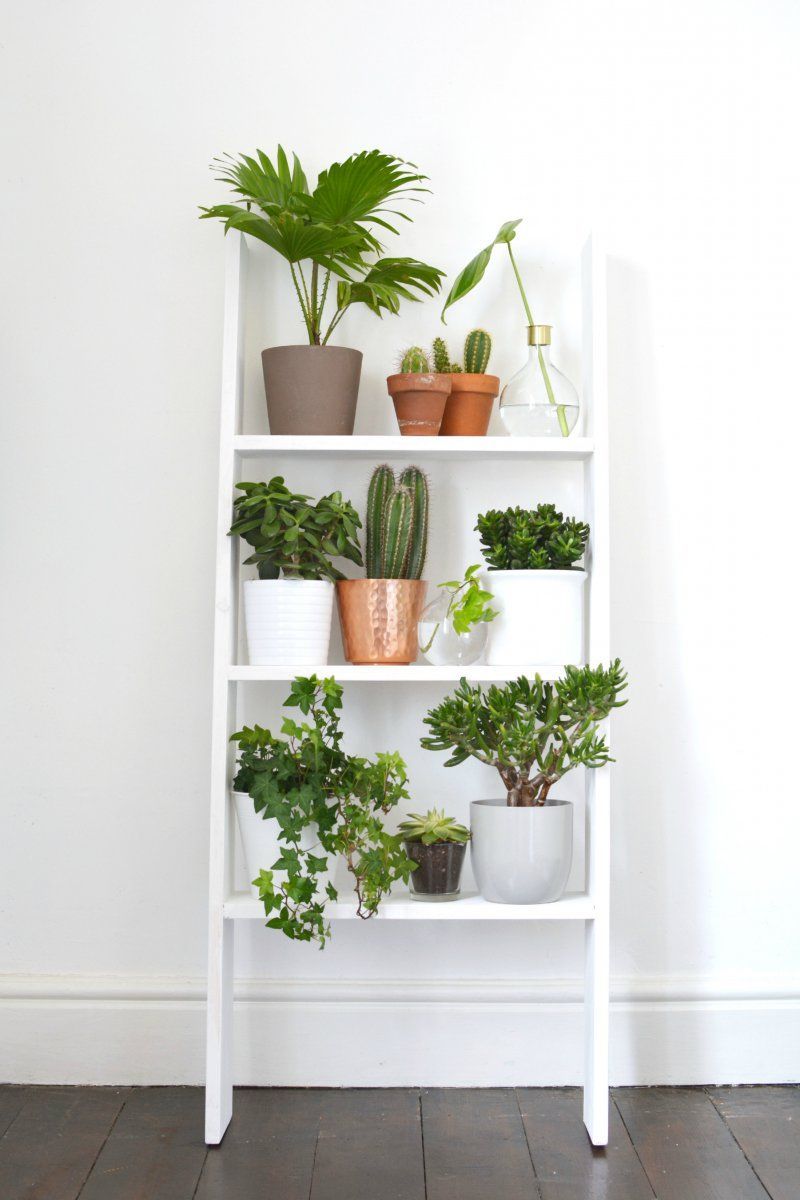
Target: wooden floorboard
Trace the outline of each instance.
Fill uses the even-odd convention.
[[[203,1167],[207,1151],[204,1143],[203,1092],[197,1088],[164,1087],[137,1089],[128,1098],[80,1194],[80,1200],[191,1200]]]
[[[708,1093],[772,1200],[797,1200],[800,1195],[800,1087],[755,1086],[751,1087],[724,1087],[708,1089]]]
[[[516,1095],[513,1089],[429,1089],[422,1092],[422,1120],[427,1200],[532,1200],[539,1196]]]
[[[307,1200],[311,1189],[314,1160],[321,1113],[327,1093],[308,1089],[236,1089],[234,1093],[233,1119],[221,1145],[209,1149],[196,1194],[196,1200]]]
[[[310,1200],[425,1200],[425,1189],[419,1095],[417,1089],[350,1089],[324,1091]]]
[[[616,1089],[614,1099],[622,1116],[633,1144],[659,1200],[768,1200],[768,1195],[712,1102],[703,1090],[683,1088]]]
[[[75,1200],[128,1096],[128,1088],[63,1088],[37,1087],[26,1089],[24,1102],[0,1139],[0,1197],[4,1200]]]
[[[595,1149],[589,1140],[582,1118],[582,1093],[580,1089],[549,1089],[517,1089],[517,1097],[542,1200],[652,1200],[655,1195],[616,1108],[612,1104],[610,1114],[609,1143],[605,1149]]]
[[[0,1139],[19,1113],[25,1101],[27,1094],[27,1090],[24,1086],[12,1085],[1,1085],[0,1090]]]

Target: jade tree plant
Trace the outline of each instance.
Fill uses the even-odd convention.
[[[331,933],[325,917],[325,903],[338,897],[331,879],[319,886],[341,856],[354,883],[357,916],[366,919],[374,915],[395,881],[407,882],[413,867],[395,836],[386,831],[382,818],[407,797],[405,764],[397,753],[377,753],[371,760],[345,753],[340,726],[342,688],[333,678],[296,677],[284,705],[298,710],[306,720],[284,719],[278,736],[260,726],[246,727],[232,735],[240,754],[233,789],[251,796],[253,813],[274,826],[276,843],[275,861],[263,863],[253,881],[263,902],[268,926],[282,930],[290,939],[313,940],[323,946]]]
[[[583,589],[587,574],[579,564],[586,550],[590,531],[588,524],[574,517],[567,518],[550,503],[541,503],[534,510],[517,507],[501,510],[490,510],[478,516],[475,528],[480,536],[482,552],[488,568],[489,585],[495,597],[499,616],[493,624],[487,660],[493,664],[532,663],[562,664],[583,661]]]
[[[362,560],[357,536],[361,523],[355,508],[338,491],[314,501],[306,494],[291,492],[280,475],[267,482],[246,482],[236,485],[241,494],[234,499],[234,520],[229,533],[241,537],[254,550],[244,563],[256,565],[258,578],[244,582],[245,612],[250,663],[254,665],[282,664],[315,665],[327,663],[335,580],[344,578],[331,559],[339,557],[361,566]]]

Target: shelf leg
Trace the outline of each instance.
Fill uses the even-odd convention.
[[[585,978],[585,1065],[583,1117],[592,1145],[605,1146],[608,1141],[609,1086],[608,1078],[609,956],[609,926],[607,917],[602,915],[586,923],[585,936],[586,969]]]
[[[207,1010],[207,1043],[205,1109],[205,1142],[211,1146],[221,1142],[232,1115],[233,1089],[232,1059],[233,1041],[233,992],[234,922],[224,919],[221,911],[212,915],[212,935],[209,948],[209,968]]]

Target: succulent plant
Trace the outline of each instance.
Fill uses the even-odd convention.
[[[589,525],[574,518],[566,518],[551,504],[542,503],[534,510],[510,508],[504,511],[490,510],[478,516],[475,529],[480,534],[482,554],[490,570],[550,569],[555,570],[571,569],[584,554],[590,531]]]
[[[400,368],[402,373],[406,373],[425,374],[430,372],[430,364],[428,355],[425,350],[417,346],[413,346],[406,350],[403,354]]]
[[[442,337],[434,337],[432,345],[434,371],[438,373],[450,373],[451,367],[448,347]]]
[[[464,350],[464,370],[469,373],[485,374],[489,362],[492,346],[492,339],[488,332],[482,329],[474,329],[466,336]]]
[[[456,363],[450,363],[450,373],[453,374],[458,373],[462,373],[463,369],[461,365]]]
[[[411,813],[399,826],[399,833],[403,840],[408,841],[420,842],[425,845],[430,845],[438,842],[465,843],[470,840],[470,831],[452,818],[445,815],[444,811],[433,808],[423,815]]]
[[[397,481],[391,468],[385,464],[376,468],[371,479],[368,492],[366,523],[366,570],[368,578],[390,578],[421,579],[426,557],[428,526],[428,488],[424,474],[415,466],[406,467]]]

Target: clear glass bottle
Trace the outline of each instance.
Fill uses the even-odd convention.
[[[574,430],[579,418],[579,399],[575,387],[550,361],[551,326],[534,324],[528,327],[529,354],[527,364],[504,386],[500,400],[500,416],[509,434],[519,436],[566,437]]]

